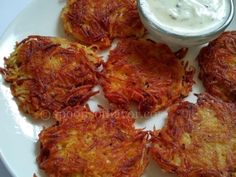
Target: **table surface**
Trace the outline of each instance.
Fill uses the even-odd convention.
[[[31,0],[0,0],[0,36],[2,36],[2,35],[7,28],[8,26],[20,12]],[[5,167],[2,161],[0,159],[0,177],[12,177],[9,173],[7,169]]]

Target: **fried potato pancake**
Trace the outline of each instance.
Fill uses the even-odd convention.
[[[199,76],[203,83],[206,89],[209,93],[222,99],[228,102],[236,102],[236,31],[232,32],[224,32],[220,37],[213,41],[209,43],[209,45],[203,48],[200,52],[198,59],[200,67],[200,74]]]
[[[106,97],[111,103],[113,103],[119,107],[125,109],[129,109],[130,103],[134,102],[138,104],[138,111],[143,115],[150,114],[160,110],[172,104],[176,101],[188,95],[189,92],[192,88],[194,71],[191,69],[187,71],[187,65],[177,58],[167,45],[155,43],[149,40],[142,39],[138,40],[132,39],[124,39],[120,40],[116,48],[110,52],[108,61],[104,66],[103,74],[105,78],[102,82],[103,89]]]
[[[148,163],[148,149],[146,145],[148,136],[147,132],[133,128],[134,120],[129,116],[127,112],[122,112],[118,111],[114,112],[107,112],[103,111],[94,113],[84,109],[74,107],[72,108],[69,107],[64,110],[55,113],[55,116],[59,123],[49,128],[45,129],[40,133],[39,138],[41,145],[40,153],[37,159],[40,168],[44,170],[49,177],[140,177]]]
[[[30,115],[37,119],[43,118],[43,119],[51,117],[53,111],[61,109],[68,106],[73,106],[77,104],[83,104],[87,101],[89,97],[96,94],[90,90],[97,84],[97,78],[96,67],[100,65],[101,61],[91,49],[76,43],[71,43],[64,39],[38,36],[30,36],[18,44],[17,43],[15,51],[11,54],[9,58],[5,58],[5,67],[2,71],[6,82],[10,83],[12,93],[18,102],[21,111]]]
[[[153,132],[151,140],[152,142],[151,153],[154,159],[165,171],[176,174],[181,177],[236,177],[236,105],[231,103],[227,103],[206,93],[198,96],[197,104],[193,104],[188,102],[184,102],[176,106],[174,106],[170,109],[168,119],[166,124],[162,130]]]
[[[92,44],[98,48],[103,49],[109,47],[113,38],[120,37],[124,37],[133,36],[140,37],[144,35],[144,28],[139,17],[136,5],[136,0],[67,0],[67,6],[62,10],[61,17],[63,23],[65,31],[84,44],[90,45]]]

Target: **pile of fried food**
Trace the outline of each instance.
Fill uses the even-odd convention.
[[[197,103],[193,104],[182,100],[191,92],[194,82],[193,77],[196,70],[183,60],[187,49],[182,49],[175,53],[166,45],[143,38],[145,30],[139,18],[135,0],[67,0],[67,4],[62,11],[61,16],[65,31],[76,39],[75,43],[58,37],[31,36],[16,44],[15,50],[5,61],[5,67],[0,70],[6,82],[10,84],[11,91],[16,100],[20,110],[35,119],[53,119],[57,123],[39,133],[40,150],[37,160],[39,167],[50,177],[140,177],[149,163],[149,154],[164,171],[175,174],[181,177],[236,177],[236,36],[236,32],[225,32],[217,39],[211,42],[201,50],[197,58],[200,68],[199,76],[207,92],[198,95]],[[130,113],[133,104],[140,115],[147,117],[168,108],[168,116],[165,126],[160,130],[147,131],[133,127],[135,120]],[[97,85],[101,86],[105,96],[111,105],[109,111],[103,108],[98,112],[92,112],[86,102],[99,92],[92,89]],[[110,47],[114,38],[119,38],[118,43],[114,49],[110,50],[107,62],[97,55],[97,51]]]

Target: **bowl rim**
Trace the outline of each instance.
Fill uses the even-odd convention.
[[[178,38],[192,39],[197,38],[206,38],[210,36],[214,36],[218,34],[220,32],[225,30],[229,25],[232,21],[235,13],[234,4],[234,0],[228,0],[230,4],[230,11],[228,16],[222,25],[215,29],[211,30],[211,31],[200,34],[192,34],[194,35],[188,34],[182,34],[174,32],[172,32],[163,28],[155,23],[151,20],[150,19],[146,13],[144,13],[141,3],[142,0],[137,0],[137,6],[140,16],[144,17],[144,20],[150,25],[153,30],[157,30],[160,32],[173,37]]]

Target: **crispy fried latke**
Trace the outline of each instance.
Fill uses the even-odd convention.
[[[106,97],[110,102],[115,104],[119,107],[125,109],[129,109],[130,103],[135,101],[138,105],[138,111],[143,115],[150,114],[165,108],[170,105],[188,95],[189,92],[192,88],[194,71],[191,69],[187,71],[188,66],[178,59],[172,51],[164,44],[158,44],[148,40],[140,39],[142,40],[124,39],[118,42],[118,46],[110,52],[108,62],[105,64],[103,72],[105,78],[102,82],[103,89]],[[182,52],[178,52],[178,55],[182,55],[184,51]]]
[[[198,57],[200,68],[200,74],[199,76],[203,83],[206,89],[209,93],[222,99],[228,102],[236,102],[236,32],[224,32],[220,37],[213,41],[209,43],[209,45],[203,48],[200,53]]]
[[[103,49],[109,47],[113,38],[118,37],[124,37],[133,36],[140,37],[144,35],[144,28],[141,22],[136,6],[136,0],[67,0],[67,5],[62,11],[61,18],[63,22],[65,31],[84,44],[90,45],[92,44],[98,48]]]
[[[236,177],[236,105],[231,103],[227,103],[206,93],[198,96],[197,104],[193,104],[188,102],[184,102],[172,107],[169,112],[167,123],[162,130],[153,132],[151,140],[152,142],[151,153],[154,159],[165,171],[176,174],[182,177]]]
[[[55,113],[55,117],[59,122],[59,123],[42,131],[39,136],[39,140],[41,144],[41,148],[40,153],[37,159],[40,168],[44,170],[50,177],[140,177],[148,163],[148,156],[147,158],[148,149],[146,145],[148,136],[147,132],[140,130],[138,130],[133,127],[134,121],[126,112],[115,111],[110,113],[103,111],[94,113],[87,110],[75,107],[69,107],[64,110]]]
[[[10,83],[12,93],[18,102],[20,110],[23,112],[33,116],[33,118],[49,118],[55,110],[59,110],[68,106],[73,106],[77,104],[83,104],[87,101],[89,97],[95,94],[95,92],[90,91],[96,83],[97,85],[97,78],[96,67],[100,65],[101,60],[97,57],[91,49],[76,43],[71,43],[64,39],[38,36],[30,36],[18,44],[17,43],[15,51],[11,54],[9,58],[5,58],[5,67],[2,71],[6,82]]]

